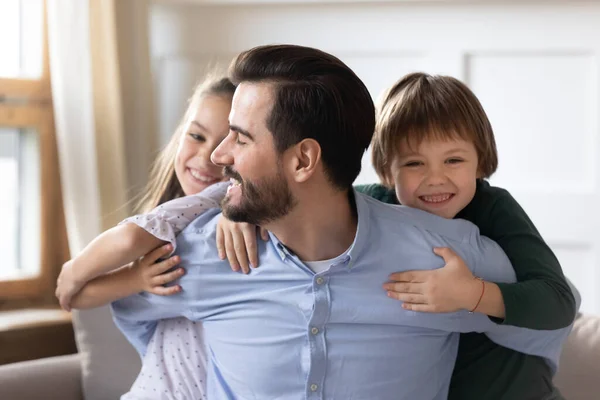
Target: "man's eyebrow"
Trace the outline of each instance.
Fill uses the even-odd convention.
[[[239,127],[234,125],[230,125],[230,130],[238,133],[245,136],[251,140],[254,141],[254,137],[247,131]]]

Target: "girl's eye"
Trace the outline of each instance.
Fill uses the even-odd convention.
[[[447,160],[447,163],[452,164],[458,164],[463,162],[465,160],[458,158],[452,158]]]
[[[410,161],[405,164],[406,167],[414,167],[421,166],[423,163],[419,161]]]
[[[193,139],[200,142],[205,142],[206,140],[206,138],[202,135],[201,134],[189,133],[189,136]]]

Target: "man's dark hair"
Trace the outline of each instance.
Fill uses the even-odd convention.
[[[375,111],[372,99],[365,85],[352,70],[336,57],[317,49],[294,45],[267,45],[253,48],[240,54],[232,63],[229,71],[230,79],[236,84],[243,82],[264,82],[274,84],[274,103],[271,113],[266,122],[268,129],[272,132],[276,149],[280,153],[303,140],[309,138],[313,139],[319,143],[325,172],[330,181],[341,189],[348,189],[360,172],[362,156],[370,144],[375,125]]]

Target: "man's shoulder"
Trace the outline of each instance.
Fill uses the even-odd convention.
[[[177,237],[177,247],[179,252],[185,248],[189,248],[189,250],[195,250],[199,251],[201,246],[205,243],[207,248],[213,247],[216,254],[216,241],[215,243],[217,223],[221,214],[221,209],[210,209],[196,218],[185,228],[181,232]]]
[[[419,232],[437,235],[450,240],[460,242],[466,242],[471,240],[474,235],[479,235],[479,229],[475,225],[468,221],[460,219],[447,219],[418,209],[400,205],[385,204],[366,197],[365,197],[370,213],[373,228],[382,230],[384,234],[388,232],[419,234]]]
[[[217,224],[219,218],[222,213],[220,209],[214,208],[208,210],[200,215],[192,221],[190,223],[187,227],[183,229],[180,235],[187,235],[201,233],[206,233],[215,232]]]

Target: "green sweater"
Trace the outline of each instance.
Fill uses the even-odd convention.
[[[476,193],[473,199],[456,217],[466,219],[477,225],[482,234],[497,242],[508,256],[516,273],[518,283],[512,284],[498,283],[505,303],[506,318],[500,323],[534,329],[558,329],[569,325],[575,317],[575,301],[558,261],[522,208],[506,190],[491,186],[485,181],[478,181]],[[492,400],[499,399],[514,400],[563,399],[553,385],[551,371],[543,359],[514,351],[495,344],[482,333],[461,334],[459,349],[450,387],[449,400]],[[386,203],[399,204],[394,191],[377,184],[357,186],[357,190]]]

